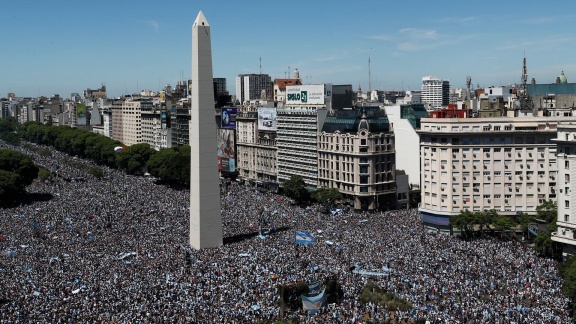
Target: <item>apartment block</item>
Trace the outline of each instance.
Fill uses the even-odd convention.
[[[515,215],[521,213],[535,214],[537,206],[548,199],[557,200],[558,172],[555,141],[557,126],[560,121],[576,121],[573,117],[550,118],[536,117],[515,118],[499,117],[494,118],[438,119],[425,118],[421,120],[420,139],[420,154],[422,194],[420,209],[422,220],[426,223],[442,227],[449,225],[449,218],[464,210],[477,211],[493,209],[504,215]]]

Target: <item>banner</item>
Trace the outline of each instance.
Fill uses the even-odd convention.
[[[318,312],[322,307],[326,306],[326,297],[325,290],[321,290],[323,291],[319,294],[315,296],[309,297],[302,295],[301,297],[302,301],[303,309],[306,310],[310,311],[311,314],[314,314]]]

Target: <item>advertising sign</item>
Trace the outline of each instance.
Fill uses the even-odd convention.
[[[324,84],[319,85],[308,85],[286,86],[286,104],[316,104],[323,105],[325,102],[325,88]]]
[[[80,103],[76,104],[76,113],[77,117],[81,118],[86,117],[87,112],[87,108],[85,104],[83,103]]]
[[[225,129],[221,128],[217,130],[217,139],[218,169],[225,172],[235,172],[235,146],[234,129]]]
[[[234,129],[236,128],[236,124],[237,108],[235,107],[223,107],[221,111],[221,128],[229,128]]]
[[[276,108],[268,107],[258,107],[258,130],[266,130],[277,131],[277,115]]]

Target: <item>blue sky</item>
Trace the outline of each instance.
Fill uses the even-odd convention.
[[[540,83],[552,83],[563,69],[569,82],[576,82],[576,35],[571,26],[576,18],[576,2],[568,1],[559,4],[533,0],[520,2],[386,1],[369,0],[347,1],[267,1],[175,0],[171,1],[127,0],[75,1],[69,0],[40,1],[34,0],[20,0],[3,2],[0,23],[0,98],[13,91],[19,96],[59,95],[67,97],[72,93],[106,84],[110,95],[116,96],[144,89],[156,90],[191,75],[191,25],[201,9],[211,25],[214,76],[227,78],[228,89],[234,95],[235,76],[244,73],[259,73],[260,57],[262,64],[262,72],[281,79],[298,67],[303,83],[325,83],[361,85],[363,90],[368,90],[368,56],[371,60],[371,89],[419,89],[422,76],[431,75],[450,80],[452,87],[464,87],[466,75],[472,76],[472,82],[483,87],[519,82],[523,55],[527,56],[529,80],[533,77]]]

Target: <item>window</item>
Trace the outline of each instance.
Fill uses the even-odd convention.
[[[569,221],[569,216],[570,215],[566,214],[564,216],[564,221],[567,222]]]
[[[565,208],[569,208],[570,202],[569,204],[569,200],[565,200]]]

